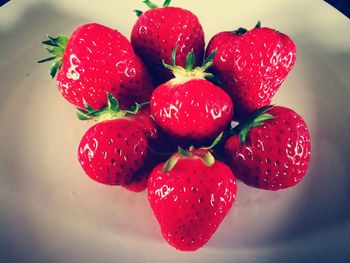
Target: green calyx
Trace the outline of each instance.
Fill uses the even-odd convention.
[[[53,61],[49,72],[51,77],[54,78],[59,69],[61,68],[62,64],[62,59],[66,46],[68,42],[68,38],[64,35],[60,35],[56,37],[52,37],[48,36],[48,39],[41,42],[43,44],[47,46],[47,48],[46,48],[51,56],[45,59],[39,60],[38,63],[43,63],[49,61]]]
[[[231,129],[230,134],[233,135],[239,135],[241,144],[244,145],[246,142],[247,136],[249,132],[252,128],[257,127],[263,125],[263,122],[267,120],[275,118],[274,117],[274,116],[268,113],[274,106],[273,105],[269,105],[261,108],[255,111],[250,114],[244,119],[235,127]]]
[[[196,61],[195,55],[193,50],[187,55],[186,60],[185,67],[183,67],[176,65],[175,57],[176,57],[177,46],[172,50],[171,61],[172,65],[166,64],[163,60],[163,66],[172,72],[175,77],[175,81],[181,82],[185,82],[191,79],[209,79],[214,78],[214,75],[205,71],[212,66],[214,58],[216,54],[216,50],[213,51],[204,61],[201,66],[195,67]]]
[[[107,95],[108,99],[108,103],[107,107],[98,110],[94,110],[91,106],[90,107],[84,99],[84,103],[86,110],[85,110],[77,108],[77,115],[78,119],[83,120],[93,120],[98,121],[109,120],[118,118],[122,118],[128,115],[129,114],[137,114],[142,106],[148,103],[138,104],[137,102],[132,108],[128,110],[124,110],[120,109],[120,107],[119,103],[115,97],[112,94],[108,93]]]
[[[144,0],[143,3],[147,5],[147,6],[150,10],[154,9],[159,8],[158,5],[155,4],[149,0]],[[170,4],[172,0],[165,0],[162,6],[163,7],[168,7]],[[139,10],[134,10],[135,13],[138,17],[142,15],[143,13],[143,11]]]
[[[236,30],[235,30],[231,32],[237,35],[242,35],[246,33],[247,31],[248,33],[248,30],[244,28],[241,27],[239,28]],[[255,26],[255,28],[261,28],[261,23],[259,20]]]
[[[223,135],[223,133],[221,133],[213,142],[210,146],[206,147],[203,147],[196,149],[192,146],[187,150],[184,149],[179,146],[177,152],[170,157],[164,165],[162,170],[162,174],[163,173],[167,172],[173,169],[178,161],[183,158],[198,159],[202,160],[204,164],[208,166],[212,166],[215,162],[215,159],[211,152],[211,149],[215,147],[215,146],[221,139]]]
[[[233,31],[234,34],[238,35],[242,35],[246,33],[247,31],[248,33],[248,30],[244,28],[241,27],[239,28],[238,29]]]

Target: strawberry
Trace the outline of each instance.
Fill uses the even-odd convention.
[[[236,196],[236,182],[235,177],[227,165],[214,159],[207,148],[197,149],[198,150],[191,149],[187,152],[179,147],[179,152],[172,156],[168,162],[159,164],[153,169],[148,180],[148,196],[149,202],[154,214],[160,225],[162,235],[167,242],[178,250],[187,251],[193,251],[205,245],[217,229],[231,208]]]
[[[58,88],[64,98],[77,107],[84,109],[84,100],[94,109],[99,109],[107,106],[107,100],[106,93],[110,93],[119,100],[122,106],[128,107],[137,102],[143,102],[149,100],[153,87],[150,77],[145,67],[139,57],[135,54],[129,41],[119,31],[94,23],[90,24],[85,24],[77,28],[69,39],[63,35],[56,38],[50,38],[42,43],[50,46],[49,51],[53,56],[38,62],[54,60],[50,73],[53,79],[57,72],[57,82]]]
[[[233,136],[229,137],[225,144],[225,152],[231,167],[237,177],[250,186],[268,190],[277,190],[293,186],[299,182],[305,175],[309,166],[311,153],[310,137],[308,128],[303,118],[292,110],[281,106],[266,106],[254,112],[233,129]]]
[[[145,109],[138,112],[138,108],[133,112],[119,109],[118,103],[113,96],[108,94],[109,106],[103,110],[95,111],[87,104],[84,105],[90,111],[78,110],[78,117],[83,120],[93,118],[99,121],[86,132],[82,138],[78,150],[78,158],[81,165],[87,175],[97,182],[109,185],[120,185],[130,190],[138,192],[144,190],[147,186],[147,182],[148,174],[156,163],[154,156],[149,150],[149,146],[157,137],[157,131],[154,123]]]
[[[235,104],[235,118],[239,119],[248,113],[271,103],[272,98],[294,65],[296,57],[296,48],[294,43],[288,36],[273,29],[267,28],[260,28],[260,21],[256,27],[249,31],[242,28],[232,32],[222,32],[215,35],[210,41],[207,48],[207,55],[216,50],[217,54],[213,61],[213,72],[221,81]]]
[[[140,127],[148,140],[148,158],[146,162],[143,167],[144,174],[140,174],[137,176],[135,176],[130,184],[123,185],[121,186],[125,188],[135,192],[139,192],[144,190],[147,186],[147,181],[149,173],[153,169],[155,165],[168,159],[169,156],[173,153],[176,148],[173,144],[173,142],[169,140],[168,136],[161,131],[157,129],[154,118],[150,113],[148,105],[142,107],[137,114],[130,115],[129,118],[132,118]]]
[[[204,33],[201,25],[197,17],[191,12],[181,8],[173,7],[169,7],[171,0],[166,0],[162,7],[158,7],[149,0],[142,1],[151,9],[143,13],[142,11],[135,10],[139,17],[133,28],[131,36],[131,42],[136,52],[143,60],[154,76],[154,81],[158,84],[162,83],[172,78],[171,73],[162,67],[162,60],[169,64],[172,51],[177,45],[179,51],[176,55],[176,61],[181,66],[185,66],[187,54],[192,50],[197,58],[199,66],[203,60],[204,52]]]
[[[195,56],[193,52],[188,53],[185,69],[175,64],[175,57],[176,49],[173,50],[172,57],[172,66],[164,64],[164,66],[172,71],[175,77],[167,82],[160,85],[153,91],[150,104],[151,108],[151,112],[159,126],[166,132],[171,135],[182,139],[194,141],[199,141],[207,139],[211,139],[216,136],[227,126],[231,119],[233,114],[233,104],[228,94],[219,87],[208,81],[204,78],[213,76],[209,73],[204,72],[212,63],[212,57],[216,54],[214,53],[204,62],[202,67],[192,68],[195,64]]]

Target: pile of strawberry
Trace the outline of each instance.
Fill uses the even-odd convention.
[[[50,75],[56,77],[58,88],[65,99],[77,107],[78,119],[98,121],[82,137],[78,150],[78,159],[86,174],[99,183],[110,185],[119,185],[132,191],[139,192],[148,188],[148,199],[163,235],[169,244],[180,250],[189,251],[202,247],[209,240],[231,208],[236,196],[236,177],[250,186],[270,190],[277,190],[290,187],[298,183],[306,173],[310,160],[310,138],[307,126],[301,116],[286,107],[270,105],[272,98],[294,65],[296,54],[295,44],[288,36],[273,29],[262,27],[259,22],[250,32],[243,28],[230,32],[222,32],[215,35],[205,49],[204,32],[196,16],[188,10],[169,6],[171,0],[166,0],[161,8],[147,0],[143,2],[151,9],[145,12],[136,11],[138,17],[131,34],[131,42],[118,31],[95,23],[82,25],[68,38],[63,35],[43,41],[52,56],[39,62],[53,60]]]

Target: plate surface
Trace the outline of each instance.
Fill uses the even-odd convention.
[[[186,8],[197,14],[204,28],[207,42],[216,32],[242,27],[252,28],[259,19],[264,25],[288,34],[296,42],[298,55],[295,67],[285,81],[274,99],[274,103],[292,108],[304,117],[309,126],[312,138],[312,159],[308,174],[300,184],[291,189],[275,192],[264,191],[251,188],[239,183],[236,203],[216,233],[205,247],[193,253],[178,252],[163,241],[157,224],[147,201],[146,192],[136,194],[117,187],[104,186],[91,181],[82,171],[76,157],[77,147],[81,136],[91,124],[79,122],[75,117],[75,109],[62,99],[48,73],[48,65],[39,65],[35,62],[47,55],[39,42],[49,34],[69,34],[78,26],[87,22],[96,22],[116,28],[128,37],[136,18],[131,10],[144,8],[140,0],[122,1],[75,1],[24,0],[11,2],[0,8],[0,213],[0,262],[188,262],[317,262],[350,262],[350,178],[349,174],[350,138],[350,85],[350,22],[347,18],[322,1],[228,1],[198,1],[173,0],[173,5]]]

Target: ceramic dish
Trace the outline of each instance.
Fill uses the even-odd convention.
[[[347,18],[322,1],[231,1],[227,0],[217,1],[173,0],[173,5],[189,9],[197,14],[204,28],[207,42],[216,32],[244,27],[253,27],[259,19],[264,26],[273,27],[291,36],[297,46],[298,57],[294,68],[275,97],[273,103],[292,108],[304,117],[310,128],[312,139],[312,160],[307,176],[295,187],[284,191],[272,192],[254,189],[239,183],[236,203],[215,234],[205,247],[193,253],[178,252],[162,239],[157,223],[148,204],[146,192],[135,194],[118,187],[109,187],[92,182],[84,173],[77,160],[77,147],[81,136],[92,123],[82,123],[76,119],[74,109],[62,98],[48,74],[48,65],[38,65],[36,61],[47,56],[40,42],[47,34],[70,33],[81,24],[94,21],[117,29],[129,37],[136,17],[131,10],[146,8],[140,1],[93,1],[20,1],[12,0],[0,9],[0,262],[7,262],[185,262],[250,262],[350,262],[349,244],[350,240],[350,179],[349,175],[350,137],[350,85],[350,23]]]

